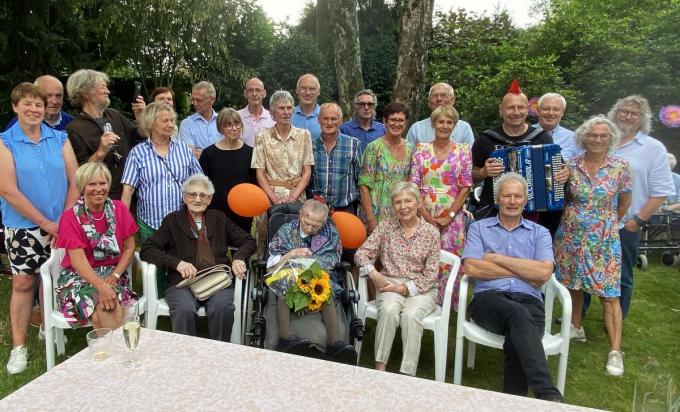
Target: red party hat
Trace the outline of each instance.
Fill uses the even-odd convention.
[[[509,87],[507,91],[508,94],[522,94],[522,91],[520,87],[517,79],[513,79],[513,80]]]

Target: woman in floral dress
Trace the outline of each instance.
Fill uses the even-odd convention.
[[[435,140],[431,143],[418,144],[413,159],[410,178],[420,189],[423,200],[420,210],[422,217],[428,222],[438,228],[441,234],[441,249],[448,251],[460,256],[464,246],[465,232],[463,206],[472,185],[472,163],[469,145],[456,143],[450,140],[451,133],[459,118],[455,108],[444,106],[435,109],[431,114],[432,125],[435,130]],[[450,272],[450,267],[440,267],[438,277],[438,303],[441,304]],[[452,307],[457,310],[459,282],[460,280],[456,273],[456,281],[452,298]]]
[[[381,221],[393,216],[393,209],[391,203],[391,192],[396,183],[407,180],[410,171],[413,146],[402,137],[407,125],[409,115],[407,107],[403,103],[392,102],[384,107],[384,120],[387,130],[386,135],[368,144],[364,153],[362,163],[362,171],[359,178],[359,184],[361,204],[360,215],[367,223],[369,232],[373,231]]]
[[[599,296],[603,306],[605,326],[610,339],[611,349],[606,369],[609,374],[623,375],[623,365],[621,353],[622,312],[619,304],[621,273],[621,245],[619,237],[620,220],[625,214],[632,201],[632,185],[629,164],[624,160],[609,154],[618,145],[619,135],[617,127],[605,117],[594,116],[576,130],[576,142],[585,150],[584,154],[570,160],[571,177],[567,189],[568,200],[555,238],[554,247],[556,264],[555,275],[569,290],[572,300],[571,337],[582,341],[586,339],[582,324],[583,292]]]

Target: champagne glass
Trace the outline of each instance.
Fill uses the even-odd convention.
[[[142,362],[134,357],[134,353],[139,341],[141,328],[139,316],[137,315],[128,315],[124,317],[122,326],[124,341],[129,350],[129,358],[124,362],[125,366],[132,368],[140,367],[141,363]]]

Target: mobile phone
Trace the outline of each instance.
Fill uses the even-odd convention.
[[[132,103],[133,101],[133,103],[137,101],[137,99],[141,94],[141,82],[137,81],[134,81],[134,91]]]

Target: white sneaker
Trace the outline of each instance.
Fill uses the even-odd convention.
[[[38,336],[41,341],[44,341],[45,339],[45,332],[41,327],[39,330],[39,334]],[[64,335],[64,344],[66,344],[68,343],[68,339],[66,335]],[[56,339],[56,334],[57,332],[55,328],[54,332],[55,336],[54,337],[54,342],[56,342],[57,338]]]
[[[624,372],[623,357],[625,354],[619,351],[611,351],[608,355],[608,360],[606,366],[606,370],[607,374],[615,376],[622,376]]]
[[[26,346],[22,345],[12,349],[11,351],[9,360],[6,366],[7,372],[10,374],[17,374],[23,372],[27,367],[28,354]]]
[[[571,324],[570,335],[570,339],[573,339],[582,342],[586,342],[586,335],[583,326],[577,329],[572,325]]]

